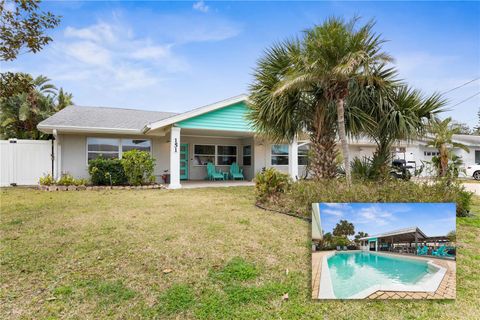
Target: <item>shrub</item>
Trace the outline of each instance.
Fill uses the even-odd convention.
[[[462,188],[463,189],[457,190],[456,202],[456,206],[457,216],[462,217],[464,217],[468,215],[470,211],[471,207],[473,193],[467,191]]]
[[[273,168],[268,168],[262,172],[258,173],[255,178],[255,191],[257,200],[264,201],[269,199],[273,197],[277,197],[281,193],[287,191],[292,182],[290,177],[286,174],[279,171]]]
[[[127,152],[123,153],[122,160],[122,164],[127,178],[129,183],[133,185],[139,185],[148,183],[154,181],[153,171],[154,173],[155,160],[149,152],[136,150],[135,149]]]
[[[40,185],[48,186],[53,185],[55,184],[55,180],[51,174],[47,174],[42,177],[40,177],[39,182]]]
[[[123,185],[127,184],[127,179],[122,163],[119,159],[107,159],[100,157],[89,161],[88,171],[90,175],[90,180],[93,185]]]
[[[77,182],[75,178],[72,175],[68,174],[63,174],[59,180],[58,180],[56,184],[62,186],[78,185],[75,183]]]
[[[311,213],[311,203],[324,202],[338,203],[359,202],[455,202],[457,206],[457,216],[463,216],[468,214],[472,199],[472,194],[464,190],[463,186],[459,184],[451,184],[441,181],[433,184],[423,183],[418,183],[396,179],[390,179],[379,181],[362,181],[354,180],[350,189],[342,178],[332,180],[308,181],[301,181],[294,183],[290,186],[289,190],[276,199],[272,199],[271,205],[281,208],[286,211],[293,212],[306,217],[310,217]]]

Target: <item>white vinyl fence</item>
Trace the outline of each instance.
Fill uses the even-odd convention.
[[[21,140],[11,139],[9,140],[0,140],[0,186],[21,185],[33,185],[37,184],[40,177],[46,174],[52,174],[52,140]]]

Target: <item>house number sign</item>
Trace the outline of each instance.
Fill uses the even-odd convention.
[[[178,143],[177,138],[174,138],[174,152],[177,153],[178,147]]]

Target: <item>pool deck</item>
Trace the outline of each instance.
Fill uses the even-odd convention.
[[[447,270],[445,275],[437,290],[434,292],[388,291],[377,291],[367,297],[367,299],[455,299],[456,295],[456,262],[452,260],[448,260],[431,257],[421,257],[410,255],[407,257],[422,260],[431,260],[437,265],[443,267]],[[312,299],[318,299],[320,287],[321,272],[323,257],[328,254],[335,251],[320,251],[318,252],[312,252]],[[405,257],[405,255],[392,253],[388,253],[389,255],[396,256]]]

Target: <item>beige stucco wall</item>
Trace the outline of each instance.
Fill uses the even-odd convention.
[[[119,135],[97,134],[79,135],[81,134],[60,134],[62,173],[68,173],[77,178],[88,178],[87,151],[87,137],[117,138],[118,139],[147,138],[152,140],[152,155],[156,160],[156,164],[154,174],[157,178],[157,181],[161,182],[161,176],[165,171],[170,169],[170,159],[169,150],[170,144],[168,136],[157,137],[147,136],[133,136]],[[240,166],[244,169],[245,179],[249,180],[253,179],[254,173],[253,166],[243,166],[242,146],[252,144],[254,138],[223,138],[201,137],[181,136],[181,143],[187,143],[189,146],[189,180],[203,180],[206,176],[206,167],[193,165],[194,145],[198,144],[231,145],[237,146],[238,154],[237,158]],[[229,166],[217,166],[218,170],[229,171]]]
[[[149,138],[152,142],[152,154],[156,161],[154,174],[159,182],[164,170],[169,169],[169,145],[166,137],[152,137],[129,135],[130,136],[122,135],[94,134],[83,135],[77,134],[63,134],[59,135],[61,147],[61,169],[62,173],[68,173],[77,178],[89,178],[87,160],[87,137],[95,137],[124,139],[143,138],[141,139]]]

